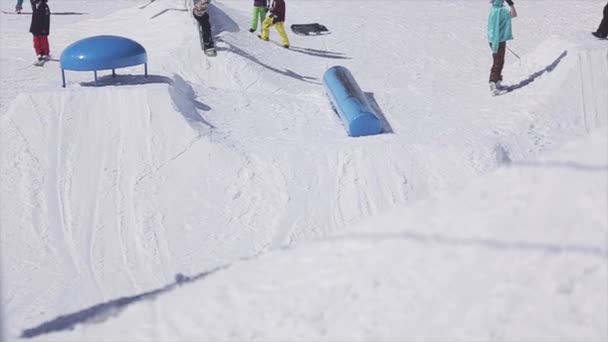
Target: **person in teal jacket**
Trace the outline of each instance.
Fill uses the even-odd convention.
[[[510,8],[504,5],[505,0],[491,0],[492,5],[488,19],[488,40],[492,51],[493,59],[493,63],[490,74],[489,82],[492,93],[496,95],[501,91],[502,71],[504,64],[506,48],[506,42],[513,39],[511,19],[517,16],[514,5],[513,0],[506,0]]]

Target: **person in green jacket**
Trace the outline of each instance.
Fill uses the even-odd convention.
[[[493,63],[490,74],[489,81],[491,91],[494,95],[498,95],[503,90],[501,86],[502,76],[502,70],[504,65],[506,48],[506,42],[513,39],[511,18],[518,16],[512,0],[506,0],[510,8],[504,5],[505,0],[491,0],[492,5],[488,19],[488,40],[492,51],[493,59]]]

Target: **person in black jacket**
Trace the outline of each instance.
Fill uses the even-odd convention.
[[[210,3],[210,0],[199,0],[194,3],[192,14],[193,13],[194,18],[198,21],[200,28],[203,41],[204,50],[207,54],[207,52],[212,53],[215,51],[215,47],[212,35],[210,19],[208,11]]]
[[[32,0],[33,8],[30,31],[33,35],[33,39],[34,47],[38,60],[41,61],[49,58],[50,52],[48,38],[50,31],[50,10],[46,0]]]
[[[595,36],[599,38],[607,38],[608,36],[608,3],[607,3],[603,11],[603,18],[597,31],[591,33]]]

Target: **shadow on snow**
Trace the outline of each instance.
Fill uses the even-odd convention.
[[[333,59],[351,59],[350,57],[346,56],[342,53],[316,49],[302,47],[290,45],[289,50],[292,51],[312,56],[317,57]],[[274,44],[282,47],[282,44],[276,43],[278,42],[273,42]]]
[[[394,134],[394,131],[388,121],[383,111],[382,111],[375,98],[374,93],[370,92],[364,92],[364,94],[369,104],[380,121],[381,121],[383,129],[382,133]]]
[[[169,93],[176,108],[193,128],[198,124],[202,124],[211,128],[215,128],[212,124],[205,120],[198,110],[209,111],[210,107],[196,100],[197,96],[194,90],[189,83],[180,76],[174,73],[173,78],[160,75],[149,75],[146,77],[143,75],[122,75],[116,74],[116,76],[108,75],[99,77],[97,81],[85,82],[79,84],[84,87],[124,86],[133,85],[152,84],[156,84],[160,83],[169,85]]]
[[[23,338],[31,338],[49,333],[68,330],[72,330],[77,324],[91,322],[100,323],[113,316],[117,315],[129,305],[138,302],[146,300],[153,300],[159,295],[170,291],[181,285],[198,280],[227,267],[228,266],[221,266],[210,271],[201,273],[192,277],[185,276],[178,273],[175,278],[175,282],[161,288],[129,297],[123,297],[98,304],[90,307],[70,314],[64,315],[43,323],[35,327],[23,330],[21,336]]]
[[[314,84],[321,85],[321,83],[317,82],[318,78],[300,75],[293,71],[288,69],[282,70],[276,68],[264,63],[254,56],[244,50],[240,49],[235,45],[228,42],[224,40],[219,40],[228,45],[228,48],[216,48],[219,50],[227,50],[236,54],[252,61],[270,70],[279,74],[299,80],[305,82]]]
[[[516,84],[510,85],[504,85],[503,88],[507,93],[524,87],[530,84],[536,79],[541,76],[546,72],[552,72],[557,66],[561,61],[561,60],[567,56],[567,49],[560,54],[558,58],[546,67],[530,75],[525,79]]]

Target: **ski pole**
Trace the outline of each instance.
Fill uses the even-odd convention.
[[[508,47],[507,46],[508,51],[509,51],[516,57],[520,60],[522,59],[513,51]]]

